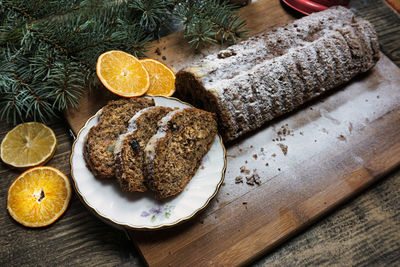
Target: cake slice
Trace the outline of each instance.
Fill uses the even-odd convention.
[[[171,108],[159,106],[154,106],[143,109],[137,113],[130,119],[128,129],[126,133],[121,135],[116,143],[115,149],[116,175],[118,181],[123,191],[132,192],[136,191],[141,192],[148,191],[144,181],[145,177],[142,170],[143,169],[144,155],[143,153],[147,143],[152,136],[157,132],[157,123],[168,113],[173,110]]]
[[[195,174],[200,166],[203,157],[208,151],[217,133],[217,127],[216,116],[212,113],[194,108],[186,108],[173,111],[169,113],[159,122],[157,132],[149,141],[145,149],[145,168],[148,188],[155,192],[158,198],[166,198],[180,193]]]
[[[99,119],[99,123],[90,129],[88,133],[84,151],[84,155],[87,165],[94,175],[99,178],[109,179],[115,177],[115,171],[114,148],[119,135],[125,133],[127,129],[127,123],[132,116],[142,109],[147,107],[154,106],[154,100],[145,98],[127,98],[109,102],[103,109]]]

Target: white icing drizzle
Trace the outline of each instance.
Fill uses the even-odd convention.
[[[157,106],[152,106],[140,110],[133,116],[131,118],[128,122],[128,124],[127,131],[124,133],[119,135],[114,147],[114,156],[118,156],[120,154],[122,147],[122,145],[126,137],[130,134],[137,130],[137,125],[136,123],[137,119],[147,112],[152,110],[158,108]]]
[[[178,109],[170,112],[160,120],[158,124],[158,128],[156,134],[151,137],[146,146],[144,150],[146,158],[147,158],[151,161],[154,159],[154,155],[159,139],[165,137],[167,130],[168,126],[168,122],[178,113],[183,111],[185,109]]]

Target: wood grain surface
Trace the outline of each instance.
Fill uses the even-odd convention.
[[[275,266],[306,265],[398,265],[400,261],[400,218],[399,214],[400,198],[400,171],[396,170],[384,176],[387,177],[345,204],[318,223],[298,233],[296,237],[284,243],[268,254],[260,254],[258,261],[249,264],[255,266],[264,266],[264,264]],[[32,230],[15,223],[6,212],[6,196],[9,184],[18,176],[19,172],[10,169],[1,162],[0,169],[0,226],[0,266],[53,266],[57,265],[70,266],[143,266],[144,262],[140,260],[139,254],[124,233],[100,221],[87,210],[74,194],[69,208],[62,218],[50,227]],[[379,35],[382,51],[398,65],[400,65],[400,19],[382,0],[373,1],[351,1],[351,7],[360,15],[368,19],[374,24]],[[56,167],[69,174],[69,155],[72,142],[68,132],[67,124],[63,119],[49,124],[55,130],[59,144],[55,157],[47,164]],[[0,139],[13,127],[0,120]],[[292,216],[287,212],[283,212],[284,216]],[[398,153],[392,158],[399,157]]]
[[[298,111],[298,112],[276,122],[235,144],[227,146],[227,169],[225,177],[225,184],[210,205],[204,212],[188,222],[170,229],[155,231],[129,231],[134,241],[150,266],[211,266],[215,265],[232,266],[247,264],[257,256],[267,251],[325,214],[330,210],[398,166],[400,162],[400,96],[400,69],[383,55],[372,71],[359,77],[337,92]],[[240,176],[239,166],[260,174],[262,185],[253,187],[235,184],[235,177]],[[285,140],[280,140],[280,144],[286,146],[286,152],[272,150],[278,145],[269,138],[283,129],[279,125],[288,125],[293,135],[285,135]]]

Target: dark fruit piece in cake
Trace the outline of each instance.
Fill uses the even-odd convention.
[[[217,133],[217,124],[215,114],[194,108],[186,108],[171,112],[162,119],[158,125],[158,131],[149,141],[145,149],[145,169],[147,176],[147,182],[148,188],[155,192],[158,198],[166,198],[180,193],[195,174],[200,166],[203,157],[209,150]]]
[[[157,123],[168,113],[173,110],[172,108],[157,106],[146,108],[137,113],[130,119],[127,133],[120,136],[115,148],[116,174],[117,179],[123,191],[134,192],[134,191],[143,192],[148,190],[144,182],[145,177],[143,171],[142,172],[144,161],[144,149],[149,140],[157,131]]]
[[[125,133],[127,129],[127,124],[130,118],[140,110],[147,107],[154,106],[154,100],[146,98],[127,98],[109,102],[103,109],[99,119],[99,123],[90,129],[88,134],[84,151],[84,157],[89,168],[95,176],[99,178],[109,179],[115,177],[115,167],[114,152],[115,144],[120,134]]]

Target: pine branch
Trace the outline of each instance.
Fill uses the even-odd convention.
[[[132,0],[120,1],[98,0],[63,0],[55,1],[33,0],[0,0],[0,118],[15,123],[22,120],[32,119],[43,121],[55,116],[67,108],[77,106],[84,92],[95,88],[98,81],[95,71],[95,67],[98,56],[103,52],[114,49],[123,50],[142,58],[149,44],[167,24],[173,21],[179,21],[184,29],[184,36],[193,47],[197,48],[208,43],[225,42],[234,42],[245,35],[243,28],[245,24],[235,12],[235,7],[225,1],[211,0]]]

